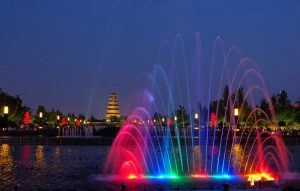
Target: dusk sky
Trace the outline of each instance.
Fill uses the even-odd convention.
[[[291,100],[295,101],[300,98],[300,52],[300,0],[266,0],[230,1],[199,0],[195,1],[183,0],[100,0],[35,0],[18,1],[10,0],[0,0],[0,86],[4,91],[22,98],[24,104],[34,109],[39,105],[44,105],[49,110],[53,107],[65,112],[81,113],[90,115],[94,114],[97,118],[104,117],[108,96],[111,91],[115,91],[119,94],[121,113],[131,95],[133,84],[141,74],[152,70],[161,43],[165,40],[172,42],[176,33],[181,33],[188,53],[195,43],[195,32],[199,30],[203,43],[203,54],[211,58],[211,50],[216,36],[221,36],[227,48],[232,44],[237,45],[244,55],[252,57],[258,64],[264,77],[270,93],[275,93],[283,89],[287,90]]]

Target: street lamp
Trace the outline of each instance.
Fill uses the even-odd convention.
[[[200,114],[196,113],[194,115],[195,122],[195,126],[199,125],[198,124],[199,115]],[[196,127],[195,128],[196,130]],[[198,128],[198,127],[197,126],[197,128]]]
[[[234,130],[234,137],[236,137],[236,132],[238,128],[238,120],[239,112],[238,108],[234,108],[234,114],[236,126]],[[237,141],[237,139],[234,140]]]
[[[174,119],[176,122],[178,118],[177,117],[176,115],[174,118]]]
[[[57,122],[56,126],[57,124],[57,128],[59,128],[59,125],[60,115],[58,115],[56,116]]]
[[[237,117],[238,117],[239,113],[239,109],[237,108],[235,108],[234,111],[234,116]]]
[[[234,109],[234,114],[236,126],[237,129],[238,127],[238,123],[239,109],[237,108]]]
[[[42,118],[43,117],[43,113],[41,112],[39,112],[39,118]]]
[[[8,121],[9,107],[8,106],[4,106],[3,110],[4,116],[4,125],[6,126]]]
[[[42,126],[42,124],[43,112],[39,112],[40,124],[39,130],[40,129],[44,128]]]
[[[165,118],[163,116],[162,120],[163,124],[165,122]]]
[[[4,115],[8,115],[9,111],[9,107],[8,106],[4,106],[3,111]]]

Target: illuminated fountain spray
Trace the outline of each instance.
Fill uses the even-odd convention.
[[[92,137],[93,135],[93,127],[91,126],[84,126],[80,127],[74,126],[69,126],[71,127],[65,126],[67,127],[61,127],[59,130],[58,135],[62,137]]]
[[[132,114],[128,117],[114,141],[106,162],[104,172],[109,175],[131,178],[177,178],[182,176],[196,178],[221,178],[228,179],[238,176],[245,176],[252,182],[264,179],[269,180],[280,179],[281,174],[288,171],[288,153],[277,126],[276,115],[269,96],[267,92],[265,83],[254,61],[249,58],[242,57],[238,49],[232,46],[226,52],[221,38],[216,38],[213,49],[211,62],[209,66],[204,65],[205,58],[202,56],[200,35],[196,32],[196,51],[189,62],[187,59],[181,36],[177,35],[173,44],[163,43],[160,50],[153,72],[145,76],[145,80],[138,80],[143,82],[141,91],[137,91],[137,98],[133,99],[134,105]],[[255,105],[262,97],[268,105],[266,110]]]

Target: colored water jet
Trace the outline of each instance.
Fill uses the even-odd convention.
[[[114,175],[134,179],[138,178],[159,179],[175,179],[183,177],[192,178],[204,178],[229,180],[242,177],[253,183],[260,180],[272,181],[278,174],[289,170],[288,150],[285,146],[276,122],[276,114],[266,88],[265,83],[253,59],[240,57],[233,71],[229,71],[230,56],[234,54],[242,55],[235,47],[225,52],[221,38],[216,38],[214,48],[220,45],[223,51],[223,62],[219,65],[215,64],[215,48],[209,73],[210,83],[205,91],[201,90],[201,56],[199,36],[197,32],[195,57],[189,66],[186,60],[186,55],[184,51],[182,37],[177,35],[171,51],[173,55],[179,54],[183,58],[180,66],[175,59],[171,59],[170,67],[166,69],[162,64],[156,64],[153,73],[146,75],[150,85],[143,88],[134,100],[135,105],[132,112],[125,121],[113,143],[105,164],[104,173],[108,175]],[[268,111],[257,108],[254,99],[258,92],[268,103],[270,107]],[[206,106],[201,105],[202,97],[206,97]],[[215,74],[216,66],[221,68],[219,74]],[[269,127],[272,131],[263,130],[263,126]],[[222,86],[225,86],[222,97]],[[182,105],[186,105],[185,109]]]

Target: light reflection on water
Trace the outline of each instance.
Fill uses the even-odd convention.
[[[12,190],[15,185],[19,183],[23,189],[31,189],[35,190],[42,189],[53,189],[60,188],[67,189],[75,188],[77,189],[88,182],[91,175],[99,174],[101,171],[102,162],[107,154],[109,147],[107,146],[59,146],[33,145],[15,146],[6,144],[2,144],[0,147],[0,190],[4,189],[7,190]]]
[[[31,189],[35,190],[42,189],[73,189],[88,188],[87,185],[94,184],[90,177],[99,175],[101,172],[101,168],[103,163],[110,148],[110,146],[83,146],[49,145],[31,145],[15,146],[6,144],[2,144],[0,147],[0,189],[11,190],[16,183],[20,183],[21,187],[26,190]],[[233,145],[232,160],[232,167],[238,167],[241,160],[243,149],[240,145]],[[199,148],[196,144],[193,149],[195,156],[195,164],[204,164],[200,156],[204,154],[200,152]],[[295,159],[300,159],[300,149],[296,146],[290,146]],[[217,154],[217,147],[212,148],[211,146],[209,153]],[[297,165],[298,172],[300,168]]]
[[[11,152],[11,149],[9,145],[7,144],[2,144],[0,148],[0,172],[1,182],[9,182],[13,180],[14,178],[14,173],[13,171],[14,167],[13,160]]]

